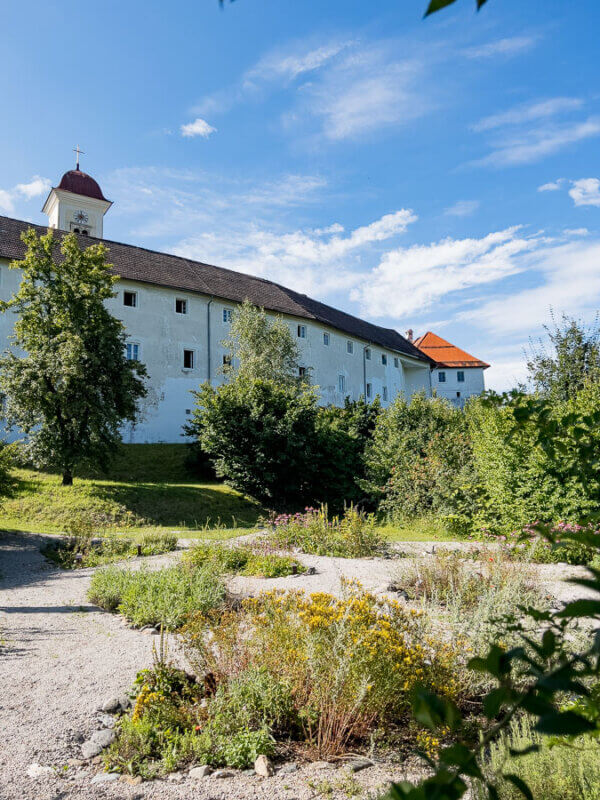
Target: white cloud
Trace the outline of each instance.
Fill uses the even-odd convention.
[[[579,109],[583,104],[583,99],[570,97],[558,97],[521,105],[503,112],[485,117],[473,126],[473,130],[480,132],[510,125],[516,125],[547,118],[569,111]]]
[[[192,122],[181,126],[181,132],[184,137],[194,137],[199,136],[205,138],[207,138],[217,130],[203,119],[199,117]]]
[[[563,184],[565,179],[561,178],[553,182],[549,182],[542,185],[538,187],[537,192],[548,192],[560,190]]]
[[[317,70],[332,60],[344,50],[352,45],[354,41],[332,41],[308,50],[304,44],[295,45],[292,50],[278,49],[266,55],[253,67],[244,74],[243,85],[247,87],[252,85],[257,81],[271,82],[279,79],[292,80],[303,74]]]
[[[243,202],[255,204],[276,206],[281,205],[291,205],[306,201],[315,195],[317,191],[327,186],[327,180],[321,176],[290,174],[279,179],[254,188],[241,196]]]
[[[521,134],[505,139],[496,141],[490,154],[483,158],[472,162],[475,166],[493,166],[498,167],[519,165],[538,161],[547,156],[551,155],[568,146],[577,142],[600,135],[600,117],[590,117],[586,121],[558,126],[548,126],[526,131]]]
[[[444,214],[448,216],[466,217],[471,215],[476,212],[480,205],[480,202],[476,200],[471,200],[469,201],[459,201],[444,210]]]
[[[575,237],[581,237],[590,235],[590,231],[587,228],[583,227],[581,228],[567,228],[563,231],[566,236]]]
[[[500,280],[523,269],[516,257],[536,247],[536,237],[520,236],[518,226],[501,231],[492,233],[480,239],[467,239],[457,240],[449,238],[429,245],[416,245],[406,248],[399,248],[385,253],[379,265],[372,270],[353,291],[352,298],[360,303],[363,313],[373,317],[391,316],[401,318],[410,313],[422,312],[432,307],[437,300],[451,293]]]
[[[51,183],[48,179],[35,175],[28,183],[20,183],[16,185],[11,189],[6,190],[0,189],[0,209],[9,214],[14,213],[16,203],[21,197],[27,201],[45,194],[51,189]]]
[[[569,191],[569,195],[573,200],[576,206],[588,205],[600,207],[600,180],[597,178],[586,178],[576,180],[572,182],[572,187]]]
[[[530,49],[537,43],[537,38],[532,36],[516,36],[514,37],[509,37],[487,43],[483,45],[469,48],[463,51],[466,56],[473,59],[488,58],[496,56],[510,56]]]

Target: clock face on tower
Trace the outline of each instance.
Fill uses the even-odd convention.
[[[81,210],[80,210],[76,212],[75,211],[74,218],[75,222],[82,223],[87,223],[88,221],[88,214]]]

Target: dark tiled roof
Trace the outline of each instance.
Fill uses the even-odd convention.
[[[395,330],[375,325],[267,280],[176,256],[102,239],[108,250],[108,259],[113,266],[113,272],[124,279],[204,294],[235,302],[242,302],[247,299],[254,304],[269,310],[301,318],[314,320],[381,347],[399,352],[422,361],[431,361],[428,357]],[[31,227],[44,234],[47,228],[0,215],[0,257],[10,259],[23,259],[25,248],[20,237],[23,231]],[[84,244],[96,240],[80,236],[80,242]]]

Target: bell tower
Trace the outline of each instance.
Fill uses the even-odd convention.
[[[64,174],[58,186],[52,188],[45,202],[42,211],[49,217],[49,227],[52,228],[97,238],[103,238],[103,217],[113,203],[105,198],[99,185],[92,177],[80,170],[79,157],[82,152],[77,145],[76,151],[77,157],[75,170],[70,170]]]

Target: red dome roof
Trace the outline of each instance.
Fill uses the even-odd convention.
[[[77,169],[66,172],[63,176],[57,188],[80,195],[92,198],[106,201],[99,184],[89,175]]]

